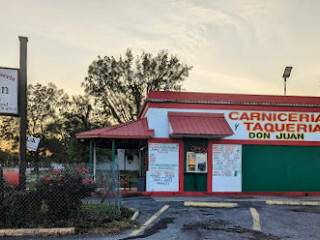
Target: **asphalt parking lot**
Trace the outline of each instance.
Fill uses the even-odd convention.
[[[120,235],[93,235],[71,236],[49,237],[25,237],[20,239],[120,239],[124,240],[129,239],[181,239],[185,240],[192,239],[260,239],[264,240],[283,239],[320,239],[320,197],[293,197],[289,198],[279,197],[158,197],[154,198],[150,197],[134,197],[123,199],[123,204],[141,211],[138,218],[138,222],[134,229],[129,230]]]
[[[153,198],[154,202],[170,206],[142,231],[135,235],[131,231],[131,236],[123,239],[211,239],[320,239],[320,199],[317,197],[297,197],[293,198],[273,197],[243,197],[239,198],[207,197],[178,197],[174,198]]]

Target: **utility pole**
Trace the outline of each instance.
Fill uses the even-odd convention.
[[[20,46],[20,53],[19,88],[19,104],[20,126],[20,151],[19,174],[19,189],[23,191],[26,187],[26,171],[27,167],[26,150],[26,145],[27,115],[27,98],[26,94],[27,90],[27,46],[28,38],[19,36]]]

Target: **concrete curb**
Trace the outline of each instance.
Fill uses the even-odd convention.
[[[43,228],[23,229],[0,229],[0,237],[9,236],[18,236],[37,235],[60,235],[75,234],[75,228],[73,227],[71,228]]]
[[[12,236],[13,237],[24,236],[43,235],[70,235],[75,234],[75,229],[76,228],[73,227],[69,228],[40,228],[20,229],[0,229],[0,237],[8,237]],[[138,217],[140,212],[138,210],[131,208],[134,212],[134,213],[131,218],[130,221],[135,221]]]
[[[199,207],[206,207],[223,208],[233,208],[238,206],[238,204],[237,203],[225,202],[197,202],[185,201],[184,204],[184,206]]]
[[[285,201],[271,200],[267,200],[266,203],[268,205],[285,205],[302,206],[320,206],[320,202],[312,201],[313,202],[309,201]]]
[[[135,221],[139,215],[139,211],[135,211],[135,212],[130,220],[131,221]]]

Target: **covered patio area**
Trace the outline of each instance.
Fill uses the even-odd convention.
[[[82,143],[90,146],[90,153],[89,157],[90,167],[90,171],[94,177],[97,173],[97,148],[111,149],[111,164],[112,162],[111,170],[113,171],[115,167],[116,161],[116,149],[127,149],[135,150],[138,154],[138,177],[144,177],[145,175],[146,154],[147,150],[148,139],[154,136],[154,131],[148,128],[148,123],[146,117],[138,120],[122,124],[110,126],[103,128],[87,131],[76,134],[76,138]],[[119,179],[122,186],[125,191],[128,184],[129,186],[129,182],[126,178],[126,174],[121,174]],[[138,186],[138,189],[144,191],[143,186],[142,188]]]

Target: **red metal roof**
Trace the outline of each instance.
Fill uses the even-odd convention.
[[[320,97],[295,96],[266,95],[257,95],[235,94],[226,94],[210,93],[188,92],[181,92],[159,91],[150,91],[147,97],[147,99],[167,100],[171,100],[172,102],[187,101],[198,101],[203,103],[206,102],[219,102],[250,103],[267,103],[300,104],[320,104]]]
[[[168,116],[173,132],[170,136],[175,137],[201,137],[216,138],[228,136],[233,135],[233,132],[224,117],[224,114],[210,113],[196,113],[174,112],[168,112]]]
[[[174,108],[186,108],[186,104],[189,104],[196,108],[195,103],[202,107],[207,106],[227,106],[250,107],[254,108],[259,107],[267,108],[270,107],[275,107],[284,109],[291,108],[296,108],[291,111],[299,111],[299,108],[303,108],[315,109],[320,109],[320,97],[296,96],[265,95],[257,95],[235,94],[204,93],[194,92],[182,92],[160,91],[150,91],[139,115],[139,117],[144,117],[144,116],[151,103],[153,107],[166,107],[170,108],[171,104],[176,104]],[[181,107],[178,106],[180,103]]]
[[[153,136],[154,136],[154,131],[149,129],[148,127],[148,123],[146,118],[142,118],[142,119],[121,124],[107,127],[93,130],[89,131],[83,132],[76,134],[76,138],[110,138],[115,139],[119,138],[124,139],[147,139]]]

